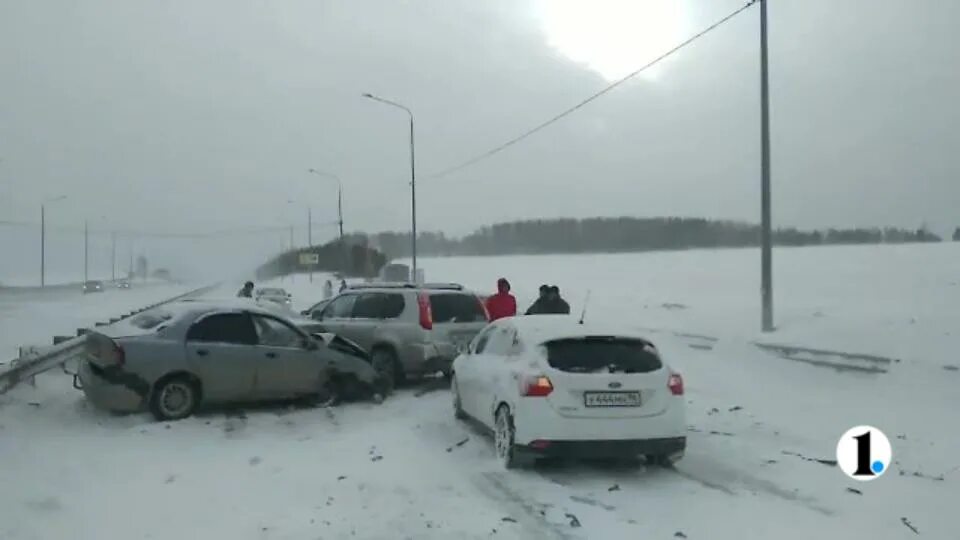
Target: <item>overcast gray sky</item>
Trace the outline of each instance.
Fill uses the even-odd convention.
[[[658,67],[522,143],[457,174],[430,180],[426,175],[471,157],[564,109],[741,5],[745,0],[635,0],[631,1],[469,0],[112,0],[66,1],[0,0],[0,219],[37,221],[41,199],[66,194],[49,218],[59,226],[80,226],[84,218],[101,219],[99,228],[183,231],[298,224],[302,236],[305,209],[286,204],[291,197],[310,202],[317,222],[335,219],[335,184],[305,173],[312,166],[343,177],[347,230],[409,229],[407,124],[403,112],[360,98],[366,91],[405,103],[416,113],[420,228],[462,234],[489,222],[536,217],[612,215],[689,215],[758,220],[758,14],[756,6]],[[770,0],[774,213],[776,226],[930,225],[942,232],[960,224],[960,134],[956,96],[960,94],[960,45],[955,36],[960,4],[954,0]],[[265,243],[280,246],[284,235],[275,232]],[[327,226],[315,234],[323,240],[335,231]]]

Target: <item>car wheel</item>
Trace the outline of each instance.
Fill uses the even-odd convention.
[[[388,387],[387,389],[388,393],[393,391],[394,387],[401,383],[403,378],[403,374],[400,368],[398,359],[393,351],[389,349],[381,347],[374,350],[371,356],[371,362],[374,368],[384,379]]]
[[[332,407],[337,405],[342,401],[344,393],[344,386],[338,378],[334,376],[328,376],[320,386],[313,399],[313,403],[315,407],[322,408]]]
[[[199,404],[199,389],[196,382],[185,376],[176,376],[161,381],[155,388],[150,401],[150,409],[155,418],[162,421],[171,420],[178,420],[190,416]]]
[[[495,448],[498,460],[502,463],[505,468],[510,469],[518,468],[526,464],[514,442],[515,440],[515,427],[507,405],[501,405],[496,412],[494,436]]]
[[[451,391],[453,403],[454,415],[456,419],[463,420],[467,418],[467,415],[463,409],[456,379],[454,375],[451,382]]]

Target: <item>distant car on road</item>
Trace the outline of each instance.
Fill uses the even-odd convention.
[[[116,283],[116,287],[119,289],[129,289],[131,288],[131,284],[129,280],[123,279],[125,280],[121,280]]]
[[[81,365],[78,382],[88,399],[98,407],[119,412],[135,412],[148,408],[159,421],[188,417],[202,404],[272,400],[307,397],[327,406],[345,398],[382,395],[386,388],[367,355],[356,344],[329,334],[309,335],[289,320],[249,302],[242,306],[214,302],[195,301],[175,303],[156,308],[88,334],[86,356]]]
[[[456,284],[364,283],[351,286],[338,296],[312,310],[306,310],[305,315],[320,323],[325,330],[351,339],[370,352],[375,368],[396,383],[407,377],[439,372],[450,373],[453,359],[488,322],[488,315],[477,295]]]
[[[292,303],[292,295],[282,288],[261,288],[256,291],[255,298],[258,301],[270,301],[289,307]]]
[[[578,324],[577,319],[563,314],[502,319],[487,326],[455,361],[451,390],[456,418],[472,418],[493,431],[496,455],[507,467],[516,467],[541,456],[633,458],[644,455],[648,463],[668,465],[682,458],[686,447],[686,408],[682,376],[663,361],[655,346],[634,331],[617,332],[601,325]]]
[[[104,289],[102,281],[90,280],[83,283],[82,290],[83,294],[90,293],[99,292],[103,292]]]

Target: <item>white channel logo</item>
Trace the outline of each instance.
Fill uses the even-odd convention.
[[[838,442],[836,452],[837,461],[839,466],[848,477],[859,481],[871,481],[883,475],[892,463],[892,449],[889,439],[881,430],[871,426],[856,426],[845,432]]]

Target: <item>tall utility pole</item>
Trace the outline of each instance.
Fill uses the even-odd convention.
[[[416,206],[416,193],[414,127],[414,117],[412,111],[405,106],[399,103],[379,97],[369,93],[363,93],[363,97],[402,109],[409,115],[409,127],[410,137],[409,144],[410,148],[411,190],[411,216],[412,220],[411,233],[412,263],[413,281],[417,281],[417,229]]]
[[[771,206],[771,181],[769,111],[768,59],[767,28],[767,0],[759,0],[760,6],[760,42],[761,56],[760,60],[761,82],[761,241],[762,303],[762,331],[771,333],[774,329],[772,280],[772,229]]]
[[[337,209],[338,215],[339,237],[342,251],[344,255],[344,271],[347,271],[346,256],[346,248],[344,244],[343,214],[342,201],[342,194],[343,188],[341,179],[336,175],[332,173],[326,172],[311,168],[308,172],[319,176],[328,177],[336,180],[338,186]]]
[[[84,282],[88,282],[88,260],[89,262],[88,253],[88,222],[86,219],[84,222]]]

